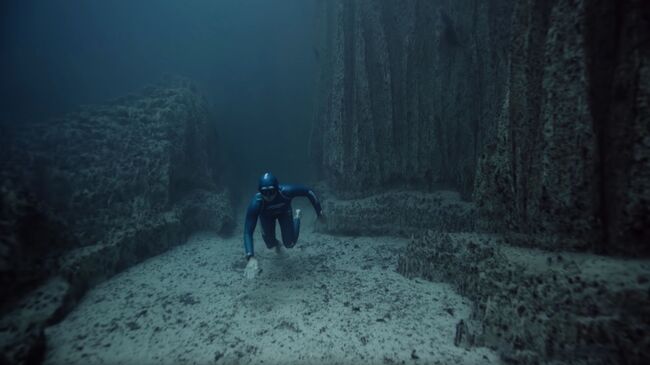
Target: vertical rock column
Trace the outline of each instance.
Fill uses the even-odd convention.
[[[590,72],[591,79],[597,82],[603,78],[602,85],[594,84],[592,88],[592,108],[599,135],[601,166],[601,199],[603,203],[600,217],[606,230],[607,250],[615,252],[650,255],[650,168],[650,31],[650,2],[637,0],[618,2],[612,13],[605,17],[598,13],[599,8],[588,8],[591,45],[589,49],[593,63]],[[615,60],[610,64],[598,61],[609,57]],[[608,20],[609,28],[603,28],[603,18]],[[608,30],[614,34],[606,39]]]
[[[648,4],[638,1],[618,2],[575,2],[559,0],[518,2],[514,9],[512,48],[506,95],[496,128],[497,133],[482,158],[474,194],[480,209],[485,229],[502,232],[518,232],[536,235],[539,239],[529,240],[529,244],[557,248],[590,249],[600,252],[647,253],[649,207],[650,127],[647,103],[648,97],[648,58],[647,24]]]
[[[508,32],[508,8],[500,2],[485,3],[477,1],[343,1],[322,1],[323,37],[319,53],[321,61],[320,95],[317,116],[312,135],[312,153],[326,179],[340,192],[365,194],[390,186],[428,188],[441,184],[450,185],[468,195],[473,186],[477,154],[485,135],[481,126],[491,122],[490,116],[499,108],[491,101],[502,91],[505,63],[504,48],[497,46]]]

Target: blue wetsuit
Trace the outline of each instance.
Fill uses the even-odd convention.
[[[265,201],[261,193],[258,193],[254,196],[247,209],[244,230],[244,246],[247,258],[254,256],[253,238],[253,234],[259,217],[262,230],[262,236],[268,248],[272,248],[278,245],[279,243],[275,236],[276,218],[279,222],[284,246],[290,248],[296,244],[299,234],[300,222],[299,218],[294,219],[291,204],[291,200],[295,197],[307,197],[316,211],[319,218],[322,212],[321,205],[313,191],[304,186],[291,184],[287,185],[283,184],[278,186],[278,192],[272,201]]]

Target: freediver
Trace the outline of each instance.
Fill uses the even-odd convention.
[[[258,192],[254,196],[247,209],[244,230],[244,245],[247,262],[245,270],[245,278],[253,279],[259,271],[258,263],[254,255],[253,234],[259,217],[262,230],[262,237],[268,249],[275,249],[278,254],[282,251],[281,246],[275,235],[276,219],[280,225],[283,245],[287,248],[291,248],[295,246],[299,235],[301,211],[297,208],[294,217],[291,201],[294,197],[307,197],[315,210],[320,221],[324,218],[320,202],[312,190],[302,185],[292,184],[279,184],[275,176],[268,172],[259,177]]]

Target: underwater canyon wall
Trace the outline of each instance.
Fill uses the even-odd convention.
[[[487,346],[497,349],[506,362],[521,364],[573,364],[648,363],[650,355],[648,308],[650,289],[650,152],[650,2],[638,0],[612,1],[527,0],[521,1],[338,0],[321,2],[319,99],[311,140],[311,153],[324,181],[324,211],[330,214],[324,231],[334,233],[414,235],[411,245],[399,258],[397,270],[405,276],[450,282],[474,303],[471,315],[457,322],[455,343],[459,346]],[[469,203],[458,200],[456,191]]]
[[[486,145],[478,169],[474,195],[486,227],[491,230],[523,232],[528,235],[527,240],[537,247],[578,249],[611,254],[650,255],[650,225],[650,79],[650,3],[642,1],[549,1],[516,2],[512,19],[512,38],[510,42],[510,61],[505,97],[496,101],[503,105],[494,127],[496,138]]]
[[[499,108],[493,102],[503,93],[507,56],[506,41],[509,37],[509,3],[505,1],[363,1],[324,1],[320,3],[322,16],[319,54],[321,67],[317,116],[312,135],[312,155],[331,185],[344,193],[361,195],[395,185],[429,188],[440,185],[453,185],[466,195],[471,193],[478,152],[489,128],[483,124],[493,119]]]
[[[477,203],[480,229],[492,232],[510,232],[516,244],[623,254],[650,254],[650,147],[648,16],[647,1],[503,1],[342,0],[321,2],[320,72],[318,105],[311,141],[311,153],[325,180],[342,197],[364,197],[393,187],[432,190],[441,187],[452,188]],[[517,233],[526,234],[526,240],[517,239]]]
[[[171,78],[158,85],[147,87],[139,93],[119,98],[107,104],[86,106],[58,118],[11,129],[11,144],[2,146],[8,153],[3,160],[1,183],[2,214],[0,218],[0,282],[3,300],[0,343],[6,363],[35,362],[43,350],[43,326],[64,316],[86,289],[143,260],[184,242],[188,235],[197,230],[212,230],[227,234],[234,226],[231,198],[219,173],[223,165],[216,125],[211,119],[205,102],[188,79]]]

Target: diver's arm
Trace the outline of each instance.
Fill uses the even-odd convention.
[[[291,197],[303,196],[308,198],[313,207],[316,212],[318,217],[321,217],[322,213],[322,208],[320,203],[317,197],[313,191],[307,187],[302,185],[296,185],[288,185],[288,191]]]
[[[260,202],[255,196],[247,208],[245,223],[244,228],[244,245],[246,258],[249,259],[254,255],[253,237],[253,233],[255,229],[260,209]]]

